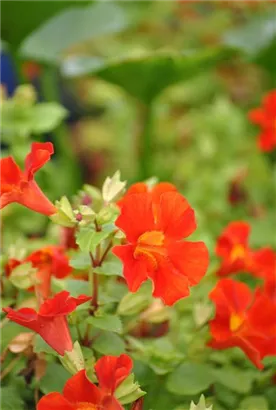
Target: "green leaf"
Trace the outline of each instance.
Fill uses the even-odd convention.
[[[13,46],[17,46],[21,43],[23,39],[41,24],[48,19],[65,8],[71,7],[74,4],[80,2],[78,1],[71,1],[70,3],[62,1],[52,1],[48,2],[42,1],[37,2],[33,1],[27,2],[17,2],[15,7],[15,3],[5,2],[2,5],[1,37]]]
[[[198,394],[205,390],[213,383],[215,379],[212,372],[211,368],[205,364],[189,363],[185,363],[181,365],[170,374],[167,380],[167,389],[172,393],[180,395],[193,395]]]
[[[124,342],[121,337],[111,332],[105,331],[97,338],[93,344],[93,349],[94,349],[98,352],[104,355],[119,355],[125,352],[125,346]]]
[[[221,384],[226,387],[238,393],[246,394],[250,391],[254,378],[254,372],[250,371],[242,370],[228,366],[226,366],[220,369],[213,369],[213,375],[216,382]]]
[[[121,181],[121,178],[120,171],[116,171],[116,173],[111,177],[107,177],[104,182],[102,189],[102,196],[105,202],[109,203],[110,202],[115,201],[118,196],[123,193],[124,190],[126,185],[126,181]]]
[[[267,400],[262,396],[252,396],[244,399],[241,402],[238,410],[269,410],[269,406]]]
[[[75,45],[101,36],[118,32],[126,28],[127,24],[127,18],[122,8],[114,4],[108,3],[97,3],[87,6],[71,7],[64,11],[54,16],[43,24],[27,38],[23,42],[20,48],[20,52],[22,56],[36,60],[53,63],[57,62],[68,49]],[[62,31],[62,37],[60,34]]]
[[[89,228],[81,228],[79,232],[77,233],[76,238],[76,242],[79,246],[82,252],[94,252],[99,244],[110,235],[110,231],[100,231],[98,232]]]
[[[101,275],[108,276],[118,276],[122,277],[123,276],[122,269],[122,265],[121,261],[118,260],[114,261],[116,260],[112,261],[108,261],[103,263],[102,266],[98,267],[94,269],[95,272]]]
[[[205,51],[199,51],[186,53],[158,52],[136,57],[127,57],[108,62],[104,68],[99,69],[96,75],[105,80],[121,87],[132,96],[146,103],[150,102],[167,87],[177,82],[186,80],[224,60],[228,58],[233,52],[225,49],[213,49]],[[80,76],[76,70],[75,77]],[[95,68],[92,73],[95,74]]]
[[[87,323],[91,324],[95,327],[104,330],[106,330],[117,333],[122,333],[123,329],[122,327],[122,323],[119,317],[114,315],[107,315],[103,316],[99,316],[91,317],[87,318]]]
[[[36,104],[33,108],[32,115],[32,131],[38,134],[51,131],[55,129],[64,119],[67,115],[67,111],[64,107],[59,104],[55,102],[49,102],[45,103]]]
[[[63,196],[60,200],[61,201],[56,201],[55,205],[57,209],[56,213],[50,217],[53,222],[65,227],[74,227],[76,224],[76,218],[73,211],[72,207],[67,197]]]
[[[135,375],[131,374],[123,381],[116,390],[115,394],[116,398],[120,401],[121,404],[125,404],[132,403],[138,399],[146,394],[145,392],[141,390],[139,384],[136,382],[134,382],[134,376]]]
[[[70,373],[69,373],[64,369],[62,365],[53,362],[48,364],[47,367],[45,375],[41,378],[40,383],[40,387],[41,391],[45,394],[47,394],[51,392],[62,392],[64,386],[69,377],[71,377]]]
[[[11,386],[2,386],[1,391],[1,409],[4,410],[24,410],[24,403],[18,391],[18,390]]]
[[[91,267],[91,260],[89,255],[88,252],[77,252],[70,258],[70,262],[69,263],[72,268],[79,270],[85,270]]]

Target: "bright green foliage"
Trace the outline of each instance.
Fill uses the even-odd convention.
[[[134,381],[134,376],[132,373],[131,375],[127,377],[124,381],[116,390],[116,396],[120,401],[122,404],[126,404],[131,403],[138,399],[146,394],[145,392],[141,390],[138,383]]]

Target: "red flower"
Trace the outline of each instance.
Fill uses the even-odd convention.
[[[124,276],[130,291],[135,292],[146,279],[151,279],[154,285],[153,295],[162,299],[166,305],[171,305],[189,294],[189,287],[197,284],[205,274],[208,266],[208,252],[204,242],[190,242],[180,240],[189,236],[196,228],[194,212],[185,198],[175,191],[155,195],[146,193],[132,194],[127,194],[120,204],[121,212],[115,223],[126,235],[127,244],[113,247],[113,251],[122,261],[124,265]]]
[[[216,249],[216,254],[222,259],[220,268],[217,273],[220,276],[226,276],[230,274],[235,273],[242,271],[249,271],[253,269],[252,251],[250,249],[248,245],[248,239],[250,231],[250,227],[248,223],[240,221],[231,222],[224,230],[218,239]]]
[[[28,262],[31,262],[33,267],[37,269],[36,276],[38,283],[36,286],[36,291],[38,292],[42,299],[46,299],[50,296],[51,286],[51,277],[54,276],[61,279],[67,276],[71,273],[72,269],[69,265],[69,260],[68,256],[64,253],[64,249],[59,246],[49,246],[36,251],[31,254],[26,258],[22,261],[18,261],[12,258],[8,263],[5,268],[8,277],[11,274],[12,270],[20,264]],[[28,290],[33,291],[33,287]]]
[[[133,366],[131,358],[124,354],[118,357],[110,356],[105,356],[98,360],[95,366],[95,369],[99,384],[99,387],[89,381],[86,375],[85,370],[81,370],[67,381],[63,390],[63,394],[57,393],[51,393],[43,397],[39,402],[37,406],[37,410],[105,410],[123,410],[123,408],[114,396],[115,390],[129,375]]]
[[[11,203],[16,202],[35,211],[46,215],[50,215],[56,212],[56,208],[54,206],[42,192],[34,179],[34,175],[50,158],[54,151],[52,143],[48,142],[44,143],[38,143],[36,142],[32,144],[31,152],[27,156],[25,160],[25,171],[21,170],[12,157],[9,157],[1,159],[1,196],[0,209]]]
[[[248,357],[260,370],[264,367],[261,361],[266,355],[276,355],[276,307],[270,299],[258,290],[254,296],[245,284],[228,279],[221,279],[209,296],[216,306],[216,316],[210,323],[210,328],[212,339],[207,345],[215,349],[224,349],[232,347],[240,347]]]
[[[118,201],[117,203],[120,207],[127,195],[142,193],[147,193],[151,196],[154,203],[158,203],[161,195],[166,192],[173,192],[173,191],[177,192],[177,188],[172,184],[167,182],[162,182],[155,185],[151,188],[145,183],[141,182],[133,184],[129,189],[128,189],[123,198]]]
[[[259,135],[259,139],[258,143],[259,147],[262,151],[268,152],[273,150],[276,146],[276,90],[273,90],[264,97],[262,106],[253,110],[249,112],[249,117],[252,122],[259,125],[262,130],[261,134]]]
[[[254,274],[258,277],[262,278],[264,281],[264,289],[265,293],[269,296],[274,303],[276,303],[276,253],[270,248],[263,248],[258,251],[254,252],[254,262],[256,268]]]
[[[14,322],[20,325],[30,329],[37,333],[60,355],[64,355],[65,351],[70,351],[73,349],[73,345],[67,321],[67,315],[74,311],[77,306],[90,300],[91,298],[84,295],[81,295],[76,298],[70,296],[69,292],[63,291],[54,296],[54,297],[45,301],[40,307],[38,312],[30,308],[22,308],[16,311],[9,307],[3,309],[9,319]]]

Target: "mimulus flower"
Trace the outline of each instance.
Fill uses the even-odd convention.
[[[216,253],[221,259],[221,265],[217,273],[220,276],[226,276],[231,274],[244,271],[248,271],[252,270],[253,263],[252,256],[252,252],[248,245],[248,239],[250,232],[250,227],[248,223],[240,221],[237,221],[229,223],[220,236],[217,241],[216,249]]]
[[[31,262],[33,267],[37,269],[36,276],[37,283],[36,287],[36,291],[42,299],[46,299],[50,296],[51,286],[51,277],[54,276],[57,278],[61,279],[69,275],[72,271],[72,269],[69,265],[69,260],[68,256],[64,253],[64,249],[60,246],[49,246],[34,252],[27,257],[22,261],[18,261],[13,259],[9,261],[5,269],[8,277],[12,272],[12,270],[19,265],[24,263]],[[34,290],[32,288],[28,290]]]
[[[22,171],[11,156],[1,159],[1,189],[0,210],[11,203],[16,202],[39,213],[50,215],[56,213],[56,208],[48,199],[40,189],[34,179],[34,175],[50,158],[54,151],[52,143],[48,142],[44,143],[38,143],[36,142],[32,144],[31,151],[27,156],[25,160],[25,170]]]
[[[67,320],[67,315],[73,312],[77,307],[77,306],[90,300],[91,298],[85,295],[81,295],[76,298],[70,296],[69,292],[63,291],[54,296],[54,297],[45,301],[40,307],[38,312],[31,308],[22,308],[16,311],[9,307],[2,309],[7,314],[7,318],[14,322],[35,332],[41,336],[49,346],[51,346],[58,354],[63,356],[66,351],[71,351],[73,348],[73,344],[70,333]]]
[[[127,194],[120,204],[121,212],[115,223],[125,234],[127,244],[113,247],[113,252],[122,260],[124,267],[123,273],[130,291],[133,292],[137,291],[141,284],[148,279],[152,280],[154,287],[153,296],[161,298],[165,304],[170,305],[189,294],[189,287],[197,284],[205,274],[208,266],[208,252],[204,242],[191,242],[181,240],[192,234],[196,228],[194,212],[184,197],[176,191],[162,193],[159,197],[154,198],[152,194],[145,193]]]
[[[249,112],[249,117],[252,122],[260,126],[261,130],[261,134],[259,136],[258,144],[260,149],[267,152],[272,151],[276,146],[276,90],[273,90],[264,97],[263,102],[261,107],[254,109]]]
[[[177,188],[172,184],[168,182],[164,182],[158,183],[151,188],[145,183],[141,182],[133,184],[130,188],[129,188],[125,194],[122,199],[121,199],[116,203],[120,206],[125,198],[129,195],[134,194],[143,193],[147,193],[151,195],[154,203],[158,203],[161,195],[166,192],[177,192]]]
[[[210,323],[210,331],[213,339],[207,344],[214,349],[224,349],[238,346],[259,369],[263,369],[262,359],[267,356],[276,354],[276,307],[268,296],[258,290],[253,294],[245,284],[229,279],[223,279],[218,282],[215,288],[210,294],[210,298],[216,306],[216,314],[214,319]]]
[[[37,406],[37,410],[123,410],[123,408],[114,395],[116,389],[129,375],[133,366],[131,358],[123,353],[120,357],[110,356],[105,356],[96,361],[95,370],[98,380],[98,386],[92,383],[86,376],[85,370],[81,370],[68,380],[65,385],[62,394],[55,392],[48,394],[41,399]]]
[[[255,252],[253,256],[256,269],[254,273],[258,277],[264,280],[264,289],[265,293],[269,296],[274,303],[276,303],[276,252],[271,249],[272,248],[267,247],[259,250]]]

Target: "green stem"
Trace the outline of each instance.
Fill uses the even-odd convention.
[[[54,139],[54,144],[58,152],[60,165],[64,172],[67,176],[68,186],[66,186],[66,191],[70,190],[67,194],[74,194],[76,190],[80,187],[81,179],[80,172],[80,168],[76,160],[76,157],[70,139],[70,131],[65,123],[63,121],[55,130],[53,133]],[[41,78],[41,86],[44,99],[49,102],[55,102],[60,103],[59,88],[57,70],[53,66],[44,66]]]
[[[153,104],[149,103],[148,105],[144,105],[140,107],[141,113],[141,125],[142,127],[139,144],[139,180],[142,181],[150,177],[152,172],[152,154],[153,150],[152,143],[152,120]]]

